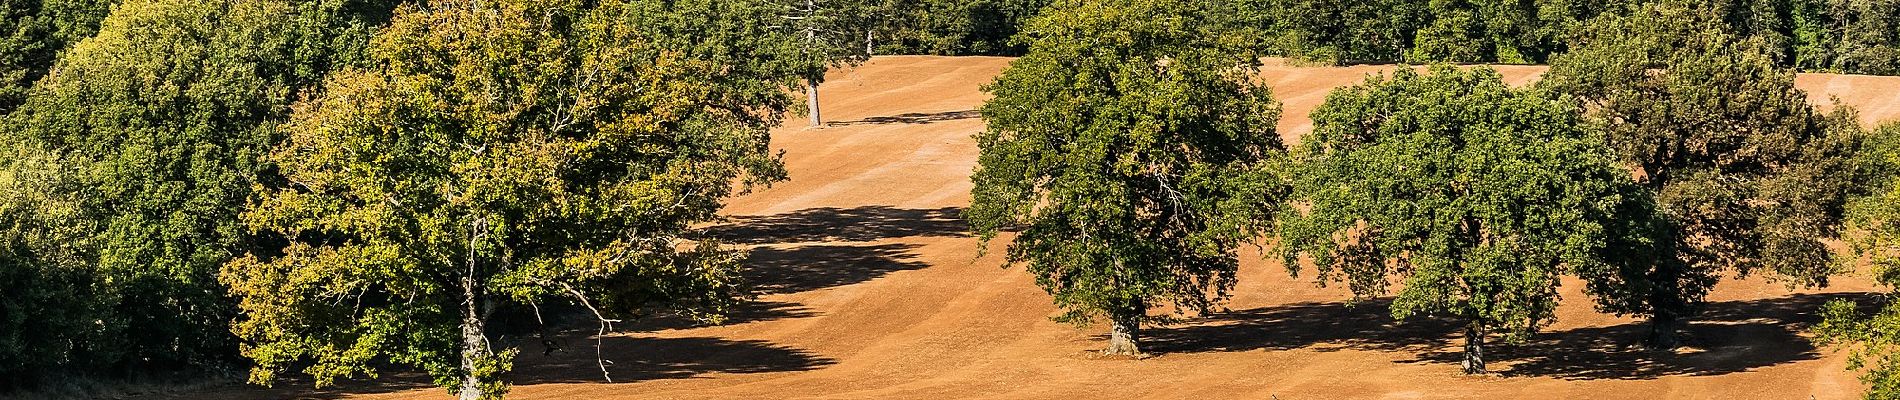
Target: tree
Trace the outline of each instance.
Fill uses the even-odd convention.
[[[1255,19],[1253,24],[1267,31],[1270,39],[1263,45],[1275,54],[1330,63],[1389,62],[1475,62],[1540,63],[1566,48],[1567,38],[1580,24],[1601,14],[1620,12],[1629,1],[1530,0],[1387,0],[1346,2],[1315,0],[1241,0],[1243,13]]]
[[[1608,312],[1648,316],[1652,324],[1649,345],[1667,349],[1677,347],[1676,330],[1699,307],[1708,291],[1726,270],[1745,275],[1764,268],[1793,285],[1822,286],[1836,269],[1821,239],[1838,236],[1844,205],[1853,185],[1854,168],[1850,158],[1860,129],[1849,112],[1821,115],[1807,101],[1807,94],[1795,88],[1793,71],[1776,65],[1776,57],[1766,40],[1728,35],[1718,12],[1669,4],[1653,4],[1629,16],[1607,18],[1592,24],[1579,46],[1556,60],[1540,86],[1579,97],[1590,111],[1590,121],[1605,130],[1605,139],[1643,184],[1657,195],[1656,203],[1669,226],[1655,230],[1654,262],[1647,266],[1588,277],[1600,308]]]
[[[825,80],[825,75],[829,68],[856,65],[868,59],[873,49],[868,43],[876,22],[868,17],[877,9],[871,0],[782,0],[797,3],[790,6],[790,14],[782,17],[792,23],[788,26],[802,39],[801,56],[810,61],[811,67],[804,71],[808,127],[819,128],[823,123],[818,86]]]
[[[22,101],[31,83],[43,77],[53,65],[57,54],[72,44],[93,34],[116,1],[110,0],[0,0],[0,115],[5,115]]]
[[[1049,4],[1052,0],[867,0],[883,4],[893,18],[876,25],[885,32],[887,44],[879,49],[879,53],[916,54],[1021,56],[1027,49],[1025,44],[1014,39],[1029,20]]]
[[[216,280],[217,267],[257,241],[238,227],[237,214],[268,168],[257,161],[297,91],[319,80],[331,67],[349,64],[379,19],[378,2],[348,0],[244,1],[129,0],[115,6],[95,35],[75,44],[30,92],[21,106],[0,123],[0,141],[10,145],[0,162],[17,179],[0,191],[26,190],[14,207],[17,264],[58,269],[57,278],[82,286],[88,312],[70,316],[84,319],[88,331],[46,351],[69,353],[36,366],[115,371],[168,371],[223,368],[237,361],[228,325],[236,306]]]
[[[1900,74],[1900,1],[1890,0],[1792,0],[1789,7],[1792,20],[1793,61],[1797,67],[1809,70],[1829,70],[1856,73],[1883,75]]]
[[[769,131],[795,101],[788,94],[810,65],[798,63],[799,39],[771,26],[780,11],[766,2],[718,0],[652,1],[437,0],[400,9],[393,21],[376,35],[369,52],[374,67],[350,69],[330,77],[318,95],[298,105],[270,159],[285,177],[242,217],[250,229],[280,235],[288,245],[255,251],[226,265],[220,277],[241,300],[242,316],[233,329],[245,342],[241,352],[257,363],[251,381],[268,384],[278,373],[298,364],[322,386],[347,376],[374,375],[379,365],[409,365],[425,370],[461,398],[495,398],[505,393],[513,349],[485,329],[492,315],[565,299],[595,312],[605,336],[612,322],[637,315],[650,305],[668,306],[710,322],[744,296],[737,274],[737,253],[712,242],[687,239],[693,225],[712,221],[737,180],[758,185],[784,179],[782,161],[768,149]]]
[[[1895,178],[1900,176],[1900,122],[1887,124],[1870,136],[1872,140],[1861,154],[1862,178],[1876,190],[1854,199],[1848,219],[1862,233],[1851,240],[1856,254],[1869,261],[1874,280],[1891,288],[1900,287],[1900,187]],[[1900,395],[1900,342],[1900,304],[1892,300],[1897,293],[1889,292],[1882,301],[1882,306],[1873,316],[1863,313],[1861,304],[1847,300],[1837,300],[1826,305],[1822,312],[1823,321],[1814,328],[1821,344],[1851,348],[1848,368],[1863,371],[1860,380],[1870,386],[1862,398],[1872,400],[1893,398]]]
[[[1106,318],[1112,325],[1108,354],[1137,354],[1140,324],[1171,322],[1171,317],[1147,315],[1152,305],[1172,304],[1179,310],[1207,311],[1225,297],[1235,280],[1237,244],[1254,237],[1284,190],[1271,169],[1284,150],[1274,130],[1280,107],[1255,76],[1259,61],[1246,49],[1253,40],[1218,20],[1228,14],[1204,4],[1161,0],[1063,0],[1030,22],[1025,38],[1030,50],[985,89],[995,97],[980,109],[990,126],[977,136],[981,153],[973,178],[973,203],[966,216],[985,242],[996,239],[1003,230],[1019,230],[1007,249],[1008,264],[1023,264],[1064,312],[1057,321],[1084,324]]]
[[[1293,177],[1292,201],[1310,206],[1309,211],[1281,213],[1279,246],[1288,268],[1298,273],[1300,256],[1310,256],[1322,282],[1345,282],[1358,297],[1388,293],[1392,277],[1404,282],[1390,308],[1394,318],[1446,315],[1466,320],[1463,369],[1468,375],[1485,373],[1483,349],[1486,335],[1498,331],[1518,341],[1553,321],[1560,276],[1574,269],[1593,269],[1606,262],[1597,255],[1615,233],[1616,212],[1642,197],[1593,132],[1583,128],[1576,106],[1533,91],[1513,90],[1490,68],[1463,70],[1440,65],[1423,75],[1401,68],[1388,79],[1377,75],[1359,85],[1338,89],[1312,114],[1316,131],[1304,137],[1289,175]]]

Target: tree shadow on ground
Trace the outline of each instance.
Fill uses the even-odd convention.
[[[1678,353],[1645,350],[1639,342],[1648,328],[1643,322],[1540,333],[1522,343],[1501,342],[1494,336],[1487,350],[1494,371],[1506,376],[1540,376],[1571,380],[1621,379],[1638,380],[1670,376],[1704,376],[1734,373],[1820,357],[1816,348],[1802,333],[1818,320],[1817,312],[1823,304],[1836,299],[1870,299],[1872,294],[1801,294],[1780,298],[1710,303],[1686,329],[1684,343],[1695,350]],[[1455,366],[1461,361],[1461,321],[1450,319],[1428,319],[1399,322],[1388,317],[1389,299],[1357,302],[1301,303],[1216,314],[1197,324],[1149,331],[1148,348],[1164,352],[1181,353],[1305,349],[1324,351],[1350,350],[1403,351],[1419,354],[1415,359],[1400,361]]]
[[[719,325],[733,325],[787,319],[811,317],[819,314],[802,304],[792,302],[753,300],[744,302],[728,311]],[[714,325],[674,313],[661,313],[614,326],[624,332],[652,332],[669,330],[698,328]],[[576,318],[555,325],[576,329],[597,324],[592,314],[576,314]]]
[[[1507,375],[1549,376],[1569,380],[1622,379],[1651,379],[1662,376],[1704,376],[1729,374],[1793,362],[1820,358],[1820,352],[1803,333],[1820,320],[1818,312],[1825,303],[1839,299],[1865,300],[1873,298],[1871,293],[1848,294],[1799,294],[1781,298],[1710,303],[1685,331],[1684,343],[1689,350],[1682,353],[1657,352],[1644,349],[1637,340],[1647,332],[1648,326],[1642,323],[1586,328],[1543,334],[1525,343],[1498,347],[1500,360],[1519,361],[1503,372]],[[1451,363],[1458,361],[1457,353],[1441,352],[1421,355],[1421,359]]]
[[[914,260],[917,256],[910,251],[920,246],[914,244],[891,243],[871,245],[810,245],[787,248],[759,247],[752,249],[745,263],[745,275],[759,294],[797,293],[864,282],[895,272],[926,268],[927,264]]]
[[[928,236],[935,237],[969,236],[968,226],[960,217],[962,209],[957,207],[930,209],[905,209],[882,206],[867,206],[854,208],[816,208],[769,216],[747,216],[733,217],[733,223],[707,228],[706,235],[733,243],[744,244],[762,244],[808,242],[862,242],[893,238]]]
[[[633,382],[664,379],[683,379],[710,373],[730,373],[734,374],[803,371],[817,369],[836,362],[808,351],[757,340],[731,340],[702,337],[670,338],[611,335],[601,339],[597,358],[592,332],[574,332],[568,348],[549,354],[525,352],[517,357],[517,368],[507,376],[517,385],[550,383],[606,382],[609,376],[616,382]],[[608,374],[603,376],[602,363]]]
[[[815,355],[808,351],[757,340],[730,340],[702,337],[669,338],[611,335],[600,338],[598,354],[592,331],[574,330],[562,332],[563,342],[572,344],[560,350],[547,354],[524,347],[516,357],[514,370],[504,375],[514,386],[555,383],[607,383],[610,376],[613,382],[628,383],[666,379],[685,379],[713,373],[739,374],[808,371],[834,364],[835,360]],[[383,394],[419,390],[439,390],[425,373],[410,371],[405,367],[384,367],[388,372],[378,379],[345,381],[334,387],[317,389],[305,378],[281,381],[274,389],[233,385],[216,391],[237,394],[239,398],[336,399],[369,394]],[[184,398],[175,396],[158,395],[147,398]]]
[[[1369,299],[1352,302],[1306,302],[1213,314],[1192,325],[1148,330],[1145,345],[1150,349],[1165,353],[1229,352],[1310,348],[1322,351],[1353,350],[1409,350],[1441,347],[1449,340],[1446,335],[1458,331],[1462,325],[1453,320],[1424,318],[1399,322],[1389,316],[1390,299]]]
[[[925,124],[946,121],[980,118],[981,114],[976,110],[963,110],[961,111],[954,111],[930,113],[908,113],[891,116],[870,117],[853,121],[837,121],[825,123],[828,126],[877,125],[892,124]]]

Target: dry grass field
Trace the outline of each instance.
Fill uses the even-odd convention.
[[[811,131],[796,119],[774,134],[775,146],[784,150],[792,180],[736,198],[727,209],[732,224],[712,228],[713,233],[750,250],[750,274],[764,294],[729,325],[687,328],[651,321],[602,340],[614,383],[602,381],[591,338],[576,337],[561,351],[546,355],[533,345],[518,358],[512,399],[1004,398],[1027,399],[1139,398],[1144,399],[1849,399],[1862,389],[1844,367],[1845,354],[1810,344],[1804,333],[1822,302],[1878,291],[1865,277],[1843,276],[1826,290],[1794,290],[1760,278],[1725,282],[1712,294],[1709,310],[1691,326],[1690,347],[1678,354],[1655,354],[1632,346],[1643,327],[1639,321],[1596,313],[1574,283],[1566,285],[1557,323],[1527,343],[1495,346],[1492,376],[1468,377],[1458,373],[1458,325],[1427,320],[1394,323],[1377,300],[1352,304],[1343,288],[1322,288],[1308,275],[1291,277],[1281,265],[1249,249],[1228,312],[1146,331],[1151,358],[1137,360],[1094,357],[1104,328],[1077,328],[1049,321],[1056,308],[1020,268],[1000,268],[1000,241],[987,256],[957,215],[968,202],[977,149],[971,135],[984,127],[975,110],[986,99],[980,88],[1007,66],[1009,58],[882,57],[856,69],[837,71],[824,87],[824,109],[831,126]],[[1280,131],[1291,141],[1312,128],[1305,115],[1324,100],[1328,91],[1388,67],[1296,67],[1271,61],[1262,73],[1286,108]],[[263,390],[234,385],[160,396],[184,399],[251,398],[449,398],[445,392],[409,376],[387,376],[380,381],[315,392],[293,387]],[[1868,122],[1900,118],[1900,77],[1803,75],[1798,82],[1823,104],[1834,98],[1859,108]],[[1499,67],[1514,85],[1535,81],[1541,67]]]

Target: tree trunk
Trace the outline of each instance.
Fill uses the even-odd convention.
[[[865,33],[864,42],[864,55],[867,57],[874,55],[874,39],[872,30],[867,29]]]
[[[476,292],[477,257],[474,249],[479,239],[486,236],[486,219],[478,219],[471,224],[467,270],[461,282],[464,290],[462,333],[461,366],[464,374],[458,397],[462,400],[478,400],[486,398],[488,394],[483,386],[481,375],[478,371],[481,361],[491,357],[483,326],[483,316],[477,309],[478,302]]]
[[[483,323],[476,309],[473,293],[472,282],[465,282],[466,307],[462,327],[462,340],[461,365],[464,372],[459,394],[460,400],[476,400],[483,399],[486,394],[480,378],[476,372],[478,368],[478,361],[490,357],[488,345],[484,332]]]
[[[806,90],[808,98],[808,110],[810,127],[815,128],[821,127],[822,121],[819,99],[818,85],[816,81],[808,79]]]
[[[808,99],[809,128],[821,128],[822,119],[820,109],[818,86],[818,80],[822,77],[808,77],[806,90]],[[817,8],[816,0],[806,0],[806,6],[804,20],[806,26],[804,30],[806,45],[808,50],[817,48],[821,45],[816,37],[817,27],[813,25]],[[828,64],[830,59],[825,60]]]
[[[1660,265],[1647,277],[1653,285],[1647,302],[1651,310],[1649,319],[1650,331],[1643,343],[1652,350],[1673,350],[1680,345],[1677,334],[1682,313],[1686,306],[1681,293],[1683,284],[1680,270],[1669,265]]]
[[[1102,353],[1109,355],[1122,355],[1137,356],[1141,354],[1139,350],[1139,314],[1134,315],[1119,315],[1111,316],[1112,328],[1107,348]]]
[[[1651,314],[1649,319],[1650,331],[1645,341],[1645,345],[1652,350],[1673,350],[1681,345],[1677,335],[1679,320],[1672,312],[1657,310]]]
[[[1484,330],[1479,322],[1473,321],[1467,327],[1465,334],[1465,341],[1462,366],[1464,374],[1475,375],[1487,374],[1485,363],[1483,358]]]

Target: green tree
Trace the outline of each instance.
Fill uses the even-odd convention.
[[[1150,307],[1170,303],[1179,310],[1208,310],[1226,297],[1235,280],[1238,244],[1252,238],[1273,210],[1284,189],[1270,169],[1285,151],[1273,129],[1280,111],[1268,88],[1256,81],[1258,61],[1247,48],[1252,40],[1219,20],[1227,15],[1205,4],[1159,0],[1063,0],[1030,22],[1025,38],[1031,49],[985,89],[995,97],[981,108],[990,128],[977,136],[981,153],[974,177],[973,203],[966,216],[985,241],[996,239],[1001,231],[1020,229],[1007,249],[1010,264],[1023,264],[1065,312],[1056,319],[1080,325],[1105,318],[1113,325],[1107,354],[1139,354],[1138,331],[1142,323],[1168,322],[1172,317],[1148,315]]]
[[[1809,70],[1829,70],[1863,74],[1892,75],[1900,74],[1900,0],[1792,0],[1791,9],[1794,62],[1796,66]]]
[[[237,360],[228,326],[236,308],[216,279],[217,267],[256,242],[238,227],[236,216],[267,167],[256,160],[268,145],[274,123],[283,118],[296,91],[317,81],[332,66],[349,63],[379,19],[375,2],[346,0],[244,1],[129,0],[117,5],[96,34],[72,46],[13,114],[0,123],[0,140],[11,145],[0,161],[18,179],[0,191],[33,191],[32,198],[11,205],[22,222],[12,235],[43,243],[58,237],[57,248],[28,245],[13,255],[22,262],[84,276],[93,309],[90,333],[79,336],[93,342],[50,347],[87,353],[64,356],[62,364],[122,371],[224,366]]]
[[[1513,90],[1490,68],[1463,70],[1440,65],[1423,76],[1407,68],[1335,91],[1313,114],[1315,131],[1303,138],[1293,176],[1293,201],[1310,206],[1310,211],[1281,213],[1279,246],[1287,266],[1297,273],[1301,256],[1310,256],[1322,282],[1344,282],[1359,297],[1387,294],[1393,277],[1404,282],[1391,306],[1392,316],[1402,320],[1416,316],[1452,316],[1466,321],[1463,370],[1469,374],[1485,373],[1483,347],[1487,334],[1500,331],[1509,340],[1520,340],[1553,321],[1560,276],[1576,269],[1595,269],[1606,262],[1598,256],[1616,233],[1615,214],[1643,196],[1593,133],[1583,127],[1576,106],[1532,91]]]
[[[1264,44],[1272,53],[1310,60],[1333,63],[1382,62],[1476,62],[1539,63],[1567,48],[1568,36],[1583,22],[1602,14],[1620,12],[1629,1],[1529,0],[1388,0],[1343,2],[1320,0],[1241,0],[1241,13],[1255,21],[1251,24],[1265,30],[1270,38]]]
[[[50,70],[58,53],[72,44],[92,35],[117,0],[0,0],[0,115],[5,115],[21,102],[32,82],[37,81]]]
[[[1027,22],[1052,1],[1048,0],[883,0],[897,9],[897,19],[888,26],[890,42],[881,53],[936,54],[947,55],[991,55],[1018,56],[1027,51],[1026,43],[1014,39]]]
[[[1821,115],[1807,101],[1807,94],[1795,88],[1793,70],[1777,65],[1773,48],[1765,39],[1737,37],[1724,32],[1728,25],[1705,10],[1669,4],[1646,5],[1633,15],[1603,19],[1592,24],[1577,48],[1557,59],[1540,86],[1579,97],[1590,111],[1590,120],[1603,128],[1607,142],[1634,171],[1640,183],[1652,190],[1668,226],[1655,230],[1657,245],[1650,265],[1586,277],[1604,311],[1649,316],[1653,328],[1648,343],[1658,348],[1675,348],[1680,322],[1693,314],[1725,270],[1745,274],[1766,268],[1792,285],[1823,286],[1835,269],[1828,250],[1819,240],[1838,236],[1845,200],[1853,190],[1854,163],[1850,160],[1860,129],[1849,112]]]
[[[369,52],[376,67],[342,71],[327,80],[320,95],[298,105],[269,161],[280,164],[284,180],[242,217],[251,229],[282,234],[288,246],[256,252],[225,265],[221,278],[241,300],[243,316],[235,325],[245,355],[258,363],[250,378],[264,384],[289,367],[300,366],[321,385],[352,376],[371,375],[384,363],[420,367],[462,398],[496,398],[506,392],[513,347],[492,345],[487,319],[498,312],[568,300],[594,311],[605,329],[651,305],[669,306],[710,322],[745,294],[737,281],[737,253],[712,242],[687,239],[693,225],[712,221],[737,180],[760,185],[785,178],[781,159],[768,148],[769,132],[795,100],[788,95],[809,65],[800,63],[798,38],[774,26],[782,10],[766,2],[719,0],[649,1],[438,0],[400,9],[393,21],[376,35]]]
[[[1861,159],[1865,182],[1875,185],[1876,190],[1863,197],[1857,197],[1851,205],[1848,219],[1859,232],[1850,241],[1855,252],[1870,262],[1872,278],[1889,287],[1890,291],[1881,302],[1885,305],[1872,315],[1863,314],[1860,304],[1847,300],[1832,301],[1822,310],[1823,322],[1815,327],[1820,343],[1850,348],[1849,369],[1863,371],[1860,380],[1870,385],[1863,398],[1873,400],[1900,397],[1900,350],[1900,315],[1900,303],[1893,300],[1900,293],[1890,292],[1900,285],[1900,183],[1900,137],[1900,122],[1887,124],[1870,136],[1874,139],[1866,146]]]
[[[868,42],[873,20],[868,19],[875,10],[874,3],[863,0],[781,0],[791,3],[782,19],[789,22],[784,26],[801,38],[801,57],[813,61],[804,73],[807,113],[810,128],[819,128],[823,124],[819,87],[825,79],[826,72],[831,68],[855,65],[867,60],[871,53],[870,45],[861,43],[860,38]]]

